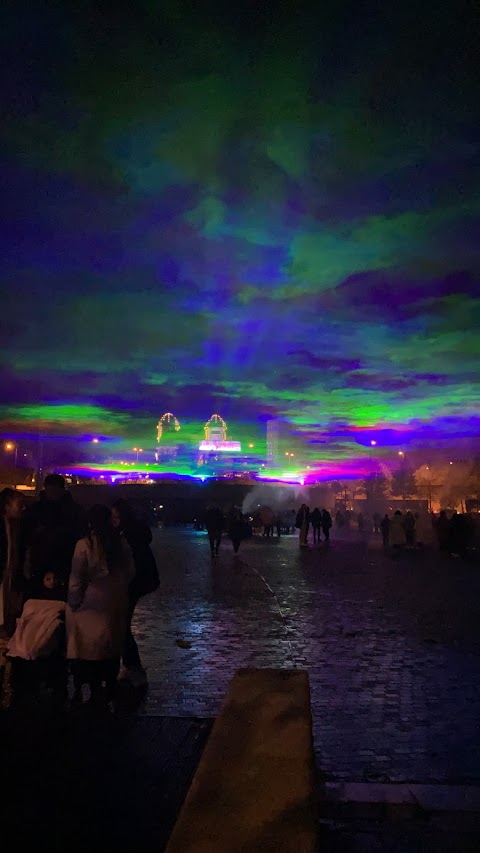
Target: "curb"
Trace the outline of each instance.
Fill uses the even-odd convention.
[[[352,783],[325,783],[320,791],[319,808],[321,817],[336,817],[381,818],[387,816],[391,818],[419,818],[428,814],[437,813],[467,812],[480,813],[480,786],[428,784],[412,784]]]

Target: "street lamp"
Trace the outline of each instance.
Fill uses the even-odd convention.
[[[16,472],[17,464],[18,446],[14,443],[9,441],[5,444],[5,449],[9,452],[14,451],[14,469]]]
[[[405,455],[403,451],[398,451],[398,455],[401,457],[405,457],[403,456]]]
[[[139,453],[143,452],[143,449],[141,448],[134,447],[133,449],[136,454],[136,463],[138,466],[139,457]]]

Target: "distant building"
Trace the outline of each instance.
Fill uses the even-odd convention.
[[[279,443],[280,423],[278,419],[273,418],[267,421],[266,433],[267,453],[267,466],[272,468],[278,466],[279,462]]]
[[[199,442],[199,450],[203,453],[218,453],[241,452],[241,443],[237,441],[233,441],[227,440],[227,424],[219,414],[213,414],[205,425],[205,439]]]
[[[167,411],[160,419],[157,425],[157,444],[155,457],[158,462],[166,461],[174,458],[177,456],[179,444],[178,435],[181,429],[180,424],[176,417],[171,413]]]

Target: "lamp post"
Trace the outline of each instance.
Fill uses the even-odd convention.
[[[16,471],[17,467],[18,447],[19,446],[15,443],[8,441],[5,445],[5,449],[10,452],[14,450],[14,470]]]
[[[141,448],[134,447],[133,449],[136,454],[136,463],[138,466],[139,457],[139,453],[143,452],[143,449]]]

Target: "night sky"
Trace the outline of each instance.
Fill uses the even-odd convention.
[[[154,447],[158,417],[172,410],[187,433],[201,438],[203,423],[217,410],[229,424],[229,439],[261,440],[269,415],[286,419],[307,445],[310,464],[350,470],[373,437],[385,452],[420,441],[479,435],[480,418],[480,319],[479,14],[476,2],[412,2],[238,3],[214,2],[50,3],[15,1],[2,5],[2,150],[0,430],[5,437],[32,435],[39,431],[77,438],[94,435]]]

